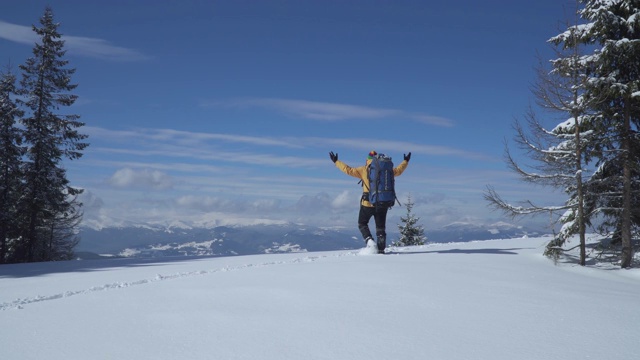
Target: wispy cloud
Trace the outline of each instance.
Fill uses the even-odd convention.
[[[192,159],[211,161],[240,163],[244,164],[301,168],[315,167],[324,163],[323,159],[311,159],[301,156],[286,156],[276,155],[268,152],[252,151],[231,151],[220,145],[224,143],[232,143],[285,148],[301,148],[305,147],[304,141],[299,139],[243,136],[226,134],[189,132],[166,129],[111,130],[97,127],[84,127],[85,132],[92,138],[99,139],[108,143],[106,147],[98,146],[91,150],[104,153],[139,156]],[[124,144],[115,148],[113,144]]]
[[[121,143],[132,143],[131,139],[135,139],[136,147],[96,147],[101,152],[107,152],[141,156],[158,156],[190,158],[205,160],[220,160],[231,159],[235,162],[250,164],[260,164],[291,167],[311,167],[320,166],[325,159],[312,159],[300,156],[277,156],[262,152],[246,152],[222,150],[215,146],[222,142],[235,143],[286,148],[332,148],[337,149],[342,148],[362,150],[367,152],[371,150],[371,139],[350,138],[288,137],[257,137],[210,133],[202,133],[162,129],[113,130],[96,127],[85,127],[85,131],[92,137]],[[495,158],[484,154],[452,147],[402,141],[394,141],[375,139],[377,148],[389,152],[422,154],[432,156],[443,156],[484,161],[496,162]]]
[[[421,113],[414,113],[396,109],[379,108],[355,105],[310,101],[304,100],[269,98],[242,98],[235,99],[208,101],[202,102],[202,106],[222,106],[243,108],[258,107],[265,108],[280,112],[292,117],[312,120],[325,121],[365,120],[389,118],[404,118],[430,125],[446,127],[450,127],[454,125],[453,121],[444,117],[435,116]]]
[[[132,138],[139,140],[143,139],[178,144],[187,144],[191,146],[198,144],[202,144],[209,141],[217,141],[233,143],[240,143],[259,146],[273,146],[295,148],[302,147],[299,145],[291,142],[291,139],[282,138],[260,137],[217,133],[197,132],[193,132],[169,129],[154,129],[144,128],[125,130],[112,130],[103,128],[86,126],[82,129],[92,137],[112,139]]]
[[[110,148],[100,147],[92,150],[98,152],[134,156],[177,158],[182,158],[194,160],[206,160],[210,161],[215,160],[219,162],[229,162],[240,164],[272,166],[286,167],[293,168],[305,168],[321,166],[326,163],[326,159],[311,159],[301,156],[282,156],[255,152],[211,151],[204,149],[193,147],[178,147],[160,143],[148,145],[154,148],[148,149]],[[184,171],[188,171],[188,167],[183,167]]]
[[[136,50],[114,45],[103,39],[63,35],[62,39],[70,53],[78,55],[112,61],[141,61],[149,59],[150,57]],[[17,25],[0,20],[0,38],[19,43],[31,45],[38,41],[38,37],[32,30],[30,26]]]
[[[84,37],[68,36],[63,36],[63,39],[70,52],[74,54],[106,60],[127,62],[132,61],[142,61],[150,59],[151,57],[136,50],[113,45],[107,41],[102,39]]]
[[[180,162],[159,162],[127,161],[97,160],[94,159],[86,163],[90,165],[98,167],[119,168],[148,169],[153,170],[157,170],[165,172],[169,171],[173,172],[207,174],[218,173],[225,171],[229,172],[227,168],[205,164],[196,164]],[[96,152],[109,153],[117,153],[127,155],[131,155],[131,152],[127,151],[112,151],[116,149],[100,148]]]
[[[37,41],[38,37],[32,30],[32,28],[30,27],[8,23],[0,20],[0,38],[15,42],[27,44],[32,44]]]
[[[378,150],[385,149],[385,151],[401,153],[411,152],[415,154],[421,154],[433,156],[448,156],[474,160],[489,161],[495,161],[495,158],[481,153],[464,150],[452,147],[400,141],[378,140],[374,141]],[[371,150],[371,139],[349,138],[307,138],[306,141],[309,144],[317,144],[326,147],[345,148],[361,150],[363,153]]]
[[[298,147],[300,146],[293,144],[287,139],[277,139],[269,137],[261,137],[225,134],[213,133],[193,132],[168,129],[147,129],[149,138],[162,139],[173,139],[181,143],[193,144],[194,142],[209,141],[219,141],[233,143],[241,143],[262,146]]]

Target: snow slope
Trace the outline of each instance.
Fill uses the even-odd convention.
[[[0,266],[0,360],[23,359],[278,359],[506,359],[631,359],[640,357],[640,308],[640,269],[623,270],[593,263],[585,269],[567,261],[556,264],[540,255],[548,239],[532,238],[429,245],[398,249],[388,255],[366,255],[362,250],[208,258],[122,259]]]

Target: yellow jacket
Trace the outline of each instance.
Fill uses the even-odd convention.
[[[362,180],[363,188],[363,192],[369,192],[368,169],[372,160],[368,158],[364,166],[356,167],[351,167],[346,164],[340,160],[337,160],[335,163],[336,167],[346,174],[359,179]],[[408,161],[403,160],[400,164],[393,169],[394,176],[400,176],[404,172],[408,165]],[[366,207],[375,207],[368,200],[362,199],[360,204]]]

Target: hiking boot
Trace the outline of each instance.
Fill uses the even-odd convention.
[[[375,251],[377,248],[376,242],[371,238],[367,238],[366,241],[366,248],[371,249],[371,251]]]
[[[383,254],[386,247],[386,236],[384,235],[377,235],[377,243],[378,253]]]

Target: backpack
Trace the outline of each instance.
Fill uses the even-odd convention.
[[[383,154],[377,154],[372,160],[368,169],[369,191],[369,202],[373,204],[377,207],[392,207],[395,203],[396,199],[394,175],[394,166],[391,158]]]

